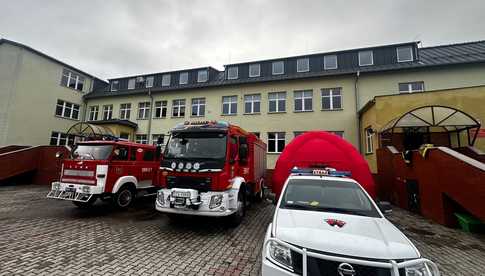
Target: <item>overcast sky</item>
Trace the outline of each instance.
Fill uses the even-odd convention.
[[[210,0],[194,1],[173,0],[169,1],[86,1],[46,1],[0,0],[0,37],[23,43],[103,79],[154,72],[208,66],[223,69],[224,64],[255,60],[418,40],[427,46],[485,39],[485,1],[416,0],[348,1],[344,0],[318,1],[295,0],[275,1]]]

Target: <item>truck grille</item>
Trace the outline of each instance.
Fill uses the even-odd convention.
[[[182,176],[167,176],[167,188],[177,188],[192,189],[197,190],[200,192],[206,192],[210,190],[211,188],[211,178],[209,177],[202,177]]]

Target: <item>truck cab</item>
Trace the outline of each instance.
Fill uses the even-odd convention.
[[[204,216],[228,217],[236,225],[242,220],[249,199],[261,200],[264,195],[264,175],[266,168],[266,145],[253,134],[235,126],[222,121],[208,121],[204,122],[187,122],[177,125],[172,131],[164,153],[164,158],[161,163],[160,181],[163,187],[158,193],[155,207],[158,211],[174,215],[178,214]]]
[[[47,198],[72,201],[77,207],[86,207],[92,205],[97,199],[110,200],[116,208],[126,208],[132,203],[137,194],[155,194],[158,184],[158,170],[160,159],[160,149],[154,146],[123,141],[87,141],[77,143],[70,156],[62,161],[62,170],[60,180],[52,183],[52,190],[48,193]]]

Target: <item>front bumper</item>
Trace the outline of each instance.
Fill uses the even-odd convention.
[[[167,213],[191,215],[201,216],[222,217],[228,216],[236,212],[237,204],[237,191],[230,190],[222,192],[211,192],[199,193],[195,190],[183,189],[177,189],[163,189],[159,190],[159,194],[157,197],[155,205],[156,210]],[[173,191],[183,190],[187,192],[191,192],[191,196],[190,200],[186,201],[190,204],[174,204]],[[214,196],[222,196],[221,203],[215,206],[211,206],[211,200]],[[161,193],[163,194],[163,200],[160,199]]]
[[[95,195],[100,194],[103,192],[101,188],[96,186],[79,184],[68,183],[58,182],[53,182],[52,185],[51,191],[47,194],[47,198],[54,199],[74,201],[83,202],[87,202]]]

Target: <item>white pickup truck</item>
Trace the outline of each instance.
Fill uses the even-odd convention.
[[[347,177],[345,173],[329,169],[302,169],[294,168],[287,180],[277,205],[272,223],[268,226],[262,253],[262,276],[283,275],[389,276],[440,276],[439,268],[431,261],[423,258],[409,239],[384,217],[382,212],[391,212],[390,205],[377,205],[357,181]]]

